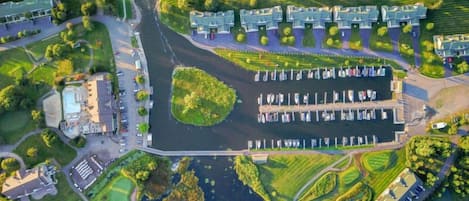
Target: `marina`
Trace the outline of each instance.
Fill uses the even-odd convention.
[[[295,70],[291,69],[286,71],[284,70],[277,72],[277,69],[269,72],[268,70],[263,72],[259,71],[254,75],[254,81],[258,82],[262,79],[263,82],[273,81],[277,81],[277,76],[279,77],[278,81],[294,80],[299,81],[303,79],[310,79],[323,80],[341,78],[363,78],[386,77],[386,69],[390,68],[387,66],[377,66],[379,67],[371,66],[370,67],[364,66],[361,67],[357,66],[354,67],[343,67],[337,68],[333,67],[327,68],[329,67],[318,68],[315,70],[307,69],[309,70]]]
[[[271,140],[264,139],[248,140],[247,145],[248,150],[276,149],[304,149],[302,150],[310,149],[333,148],[345,147],[362,146],[372,146],[378,144],[378,137],[375,135],[357,135],[359,136],[327,137],[320,138],[302,139],[299,138],[295,139],[269,139]]]

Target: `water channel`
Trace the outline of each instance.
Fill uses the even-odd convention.
[[[387,99],[391,98],[390,86],[391,72],[387,71],[387,77],[371,78],[357,78],[326,80],[310,80],[257,83],[253,80],[255,72],[249,72],[207,51],[195,47],[191,43],[156,20],[153,1],[137,1],[142,10],[142,22],[138,28],[141,35],[149,65],[151,84],[154,88],[154,107],[150,113],[151,132],[153,136],[153,147],[165,150],[183,150],[246,149],[248,140],[265,139],[269,141],[273,139],[304,139],[308,141],[312,138],[360,136],[369,135],[376,135],[380,142],[394,140],[394,131],[402,130],[402,126],[392,124],[392,115],[386,120],[360,121],[340,121],[303,123],[298,121],[293,123],[285,124],[280,123],[260,124],[257,121],[258,108],[257,99],[260,93],[302,93],[319,94],[330,93],[334,90],[339,91],[351,89],[357,90],[372,89],[377,91],[379,99]],[[236,90],[240,101],[225,121],[213,127],[196,127],[182,124],[172,118],[170,110],[171,77],[174,67],[177,65],[196,66],[223,81]]]

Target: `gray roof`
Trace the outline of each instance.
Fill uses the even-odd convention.
[[[216,28],[218,32],[229,32],[230,28],[234,26],[234,13],[233,9],[228,11],[222,12],[209,12],[191,11],[190,14],[190,24],[192,28],[196,28],[198,32],[209,32],[211,28]]]
[[[293,23],[293,27],[300,27],[305,25],[305,23],[309,23],[313,24],[313,27],[323,27],[325,26],[325,22],[332,22],[332,9],[328,7],[319,8],[315,7],[310,7],[306,8],[293,6],[294,5],[290,5],[288,6],[287,7],[286,20],[287,22],[291,22]]]
[[[414,187],[418,185],[422,185],[422,181],[412,172],[407,168],[406,167],[400,174],[388,187],[377,199],[379,201],[396,201],[405,200],[406,197],[412,197],[410,191],[412,191]]]
[[[2,187],[2,194],[11,199],[16,199],[28,195],[49,185],[53,184],[53,181],[52,181],[45,165],[42,165],[26,171],[22,170],[17,171],[13,176],[7,178],[4,183]]]
[[[334,6],[333,11],[334,9],[334,22],[338,22],[339,28],[350,28],[352,24],[359,24],[360,28],[371,28],[371,22],[377,22],[379,13],[377,6],[368,6],[350,7]]]
[[[13,15],[17,15],[22,14],[28,12],[37,11],[50,10],[53,6],[52,0],[22,0],[24,1],[16,2],[11,2],[13,1],[2,3],[0,5],[0,17],[8,16]]]
[[[469,56],[469,34],[457,34],[455,35],[447,35],[445,36],[441,35],[437,35],[433,36],[434,44],[434,50],[436,54],[442,57],[468,56]]]
[[[421,3],[416,3],[415,5],[393,6],[389,7],[385,5],[381,6],[382,20],[383,22],[387,22],[389,27],[398,27],[400,26],[399,22],[407,22],[413,25],[419,25],[419,21],[420,19],[424,19],[426,18],[426,14],[427,8]]]
[[[101,124],[103,129],[102,132],[112,132],[114,129],[113,119],[114,109],[115,105],[114,100],[112,93],[112,89],[111,80],[99,79],[97,80],[89,81],[88,85],[90,86],[90,95],[88,99],[88,104],[90,108],[89,111],[91,115],[91,120],[97,123]]]
[[[274,29],[278,28],[278,23],[282,21],[283,17],[282,15],[283,13],[282,9],[279,5],[271,8],[264,8],[260,9],[250,10],[241,9],[240,12],[240,18],[241,24],[246,30],[247,31],[255,31],[257,30],[259,26],[265,25],[267,30],[268,29]]]

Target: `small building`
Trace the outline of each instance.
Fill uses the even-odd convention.
[[[419,20],[426,18],[426,14],[427,8],[421,3],[416,3],[415,5],[393,6],[389,7],[385,5],[381,6],[382,21],[387,23],[387,26],[390,28],[400,27],[400,22],[404,22],[413,26],[419,26]]]
[[[19,22],[37,18],[51,15],[51,10],[53,6],[53,0],[24,0],[18,2],[8,1],[0,4],[0,24],[6,24]]]
[[[240,17],[241,25],[247,32],[251,32],[258,31],[260,26],[265,26],[266,30],[271,30],[278,29],[278,23],[282,21],[283,17],[283,12],[281,6],[274,6],[276,7],[250,10],[240,9]]]
[[[251,155],[253,162],[257,164],[263,164],[267,163],[268,159],[268,154],[255,154]]]
[[[55,170],[52,166],[40,165],[32,169],[26,170],[20,170],[16,171],[14,175],[7,178],[3,184],[2,189],[2,194],[8,198],[14,200],[33,195],[33,197],[41,197],[49,193],[53,192],[58,193],[54,185],[58,183],[51,178],[55,174]]]
[[[203,34],[214,33],[230,33],[230,29],[234,26],[234,10],[230,10],[223,12],[210,12],[190,11],[190,26],[197,31],[197,33]]]
[[[294,5],[287,6],[286,21],[291,22],[294,28],[305,28],[306,24],[311,24],[313,28],[325,28],[325,22],[332,22],[332,10],[328,7],[316,8],[318,7],[310,7],[306,8],[293,6]]]
[[[433,36],[434,48],[435,53],[441,57],[445,58],[449,57],[468,56],[469,56],[469,34],[457,34],[455,35],[437,35]]]
[[[414,195],[418,194],[416,188],[422,187],[422,182],[413,172],[406,168],[399,175],[388,187],[377,199],[377,201],[399,201],[414,200]]]
[[[377,6],[368,6],[350,7],[334,6],[333,9],[334,20],[338,25],[338,29],[350,29],[353,24],[359,25],[359,28],[366,29],[371,29],[372,23],[377,22],[379,13]]]
[[[112,87],[111,80],[106,79],[104,73],[87,82],[87,87],[89,95],[87,101],[87,110],[90,116],[90,121],[95,124],[89,128],[88,133],[100,133],[105,134],[114,132],[116,128],[115,123],[114,113],[115,103],[112,93]]]

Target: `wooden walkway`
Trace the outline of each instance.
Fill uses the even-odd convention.
[[[395,100],[385,100],[383,101],[369,101],[349,103],[338,103],[318,104],[316,105],[312,104],[306,105],[302,104],[298,105],[263,105],[259,106],[259,112],[262,113],[287,112],[294,112],[317,111],[343,111],[341,110],[347,111],[350,109],[354,110],[358,109],[362,110],[363,109],[397,109],[403,106]]]

